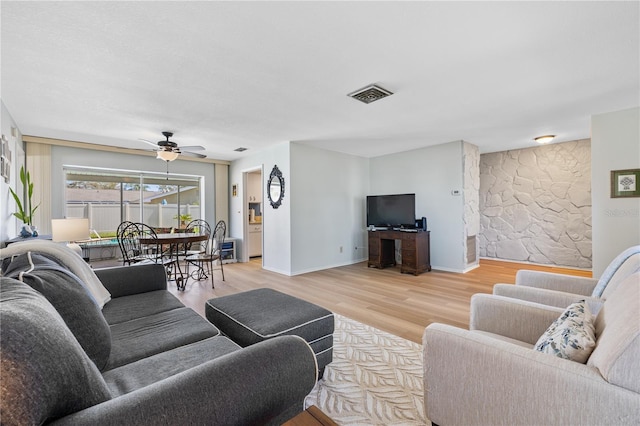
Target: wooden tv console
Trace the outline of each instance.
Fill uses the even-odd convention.
[[[368,267],[382,268],[396,265],[395,256],[395,240],[400,240],[401,244],[401,252],[402,258],[401,273],[412,273],[416,275],[426,271],[431,271],[430,258],[430,231],[407,232],[392,230],[377,230],[373,231],[368,231],[368,246],[369,254]]]

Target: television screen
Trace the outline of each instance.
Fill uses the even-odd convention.
[[[384,227],[394,227],[415,228],[415,194],[397,194],[393,195],[389,195],[367,196],[367,226]]]

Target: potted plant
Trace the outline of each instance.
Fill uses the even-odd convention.
[[[33,226],[33,216],[39,205],[33,206],[32,197],[34,184],[31,182],[30,173],[24,169],[23,165],[20,170],[20,180],[24,189],[23,198],[23,202],[21,202],[20,198],[12,188],[9,188],[12,195],[17,205],[18,211],[13,213],[13,215],[22,221],[24,225],[22,226],[21,236],[25,237],[30,236],[37,236],[37,232]]]
[[[187,213],[188,214],[179,214],[174,216],[174,219],[179,219],[180,223],[180,226],[183,227],[187,225],[192,219],[192,215]]]

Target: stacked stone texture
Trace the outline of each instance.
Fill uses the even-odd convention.
[[[590,140],[586,139],[519,150],[482,154],[480,158],[480,220],[479,253],[480,257],[584,268],[592,268],[591,197],[591,153]]]

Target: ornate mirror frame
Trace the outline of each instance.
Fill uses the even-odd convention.
[[[267,184],[267,195],[269,199],[271,205],[275,210],[280,206],[284,197],[285,191],[285,182],[281,172],[277,166],[278,165],[274,165],[269,177]]]

